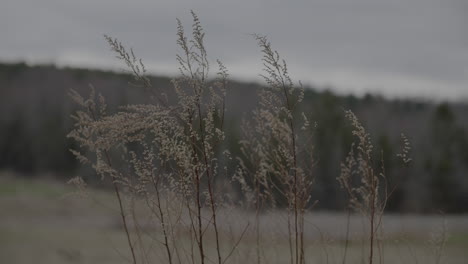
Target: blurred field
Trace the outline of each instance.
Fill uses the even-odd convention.
[[[120,220],[111,192],[92,190],[92,199],[83,199],[73,195],[74,188],[54,181],[40,180],[28,181],[0,174],[0,263],[45,263],[49,264],[64,263],[129,263],[126,241],[121,228]],[[435,215],[428,216],[410,215],[387,215],[384,220],[385,235],[384,246],[385,263],[435,263],[434,249],[429,242],[431,235],[437,233],[445,219],[449,238],[440,263],[467,263],[468,255],[468,215],[459,216],[449,215],[444,217]],[[342,263],[346,225],[346,214],[319,212],[308,215],[306,240],[308,245],[307,250],[308,263]],[[263,229],[271,231],[271,237],[265,238],[264,244],[266,249],[263,255],[267,263],[286,263],[288,246],[285,231],[279,228],[283,213],[275,212],[262,215]],[[362,218],[352,215],[350,231],[352,240],[348,252],[347,263],[361,263],[363,258],[367,253],[363,251],[362,238]],[[223,227],[237,237],[247,222],[253,220],[253,214],[242,212],[230,211]],[[241,263],[248,264],[249,255],[254,249],[254,239],[252,234],[247,232],[239,247],[238,253],[233,254],[228,263]],[[164,254],[158,242],[148,240],[152,246],[149,250],[151,259],[156,260]],[[156,229],[144,229],[149,233],[157,233]],[[156,261],[152,263],[164,263]]]

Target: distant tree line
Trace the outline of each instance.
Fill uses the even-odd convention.
[[[307,88],[302,111],[309,114],[314,129],[311,137],[313,146],[315,183],[312,192],[312,200],[318,200],[317,209],[342,209],[346,202],[336,178],[340,175],[340,164],[346,156],[353,140],[349,123],[345,119],[344,110],[352,109],[371,133],[378,156],[374,157],[375,162],[383,161],[388,179],[388,185],[392,192],[387,208],[392,211],[409,212],[468,212],[468,117],[468,106],[463,104],[435,103],[406,100],[389,100],[369,94],[363,97],[349,96],[339,96],[331,92]],[[75,145],[66,136],[73,126],[69,115],[76,109],[67,94],[70,87],[86,95],[90,83],[107,98],[110,108],[127,103],[146,102],[148,92],[130,85],[131,75],[94,70],[59,68],[51,65],[41,66],[29,66],[23,63],[11,64],[0,64],[0,169],[15,171],[32,178],[41,173],[51,173],[63,178],[68,178],[76,174],[92,173],[79,165],[69,151]],[[231,82],[227,104],[226,121],[226,138],[234,157],[241,155],[238,142],[241,137],[240,124],[256,105],[259,84]],[[404,133],[410,139],[412,150],[410,155],[413,160],[409,166],[405,166],[396,155],[401,147],[400,133]],[[161,87],[170,87],[170,79],[165,77],[151,77],[152,84]],[[232,171],[237,164],[227,164]]]

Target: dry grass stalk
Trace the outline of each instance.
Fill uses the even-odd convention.
[[[352,133],[356,138],[356,143],[352,144],[351,149],[345,161],[341,165],[341,174],[337,179],[344,190],[346,190],[349,197],[349,207],[367,217],[369,224],[369,249],[368,262],[372,264],[374,260],[374,249],[376,242],[379,252],[380,263],[382,261],[383,247],[381,243],[383,239],[382,219],[386,204],[392,192],[388,190],[383,159],[380,162],[380,171],[374,169],[373,152],[373,147],[370,135],[352,111],[348,110],[344,114],[351,123],[353,129]],[[406,164],[412,160],[408,157],[410,149],[409,140],[402,134],[403,147],[401,153],[396,155]]]
[[[256,213],[256,223],[255,227],[257,250],[257,263],[261,263],[261,233],[259,219],[259,213],[268,206],[274,208],[278,206],[285,206],[288,213],[287,220],[289,244],[290,263],[305,263],[304,236],[304,214],[310,199],[310,192],[313,181],[312,173],[308,169],[313,160],[300,160],[297,154],[305,148],[312,148],[312,146],[298,147],[297,140],[300,134],[296,126],[300,125],[306,131],[309,127],[309,122],[305,117],[304,113],[297,113],[296,106],[302,101],[304,94],[302,87],[295,87],[289,75],[286,62],[280,58],[279,53],[272,48],[266,37],[254,35],[263,54],[264,75],[261,75],[269,86],[260,92],[260,100],[258,109],[254,111],[252,121],[246,121],[244,127],[244,138],[241,142],[241,149],[244,157],[237,177],[247,197],[254,206]]]
[[[217,222],[217,210],[222,204],[214,184],[216,177],[223,168],[219,168],[218,163],[223,156],[219,147],[225,136],[223,130],[228,70],[218,61],[219,70],[218,79],[214,84],[208,82],[210,66],[204,44],[204,34],[198,17],[193,13],[192,39],[186,38],[182,23],[178,20],[177,43],[183,52],[177,56],[181,76],[173,81],[174,89],[178,97],[178,104],[170,105],[165,97],[151,84],[142,60],[137,58],[132,50],[128,51],[118,40],[105,36],[109,44],[119,59],[123,60],[133,75],[137,86],[142,86],[154,95],[154,104],[122,106],[118,112],[113,114],[106,114],[104,99],[99,95],[96,103],[94,90],[89,99],[85,100],[77,93],[72,91],[70,96],[84,109],[74,114],[75,128],[68,136],[76,140],[88,152],[95,154],[93,160],[87,158],[85,154],[73,151],[79,160],[85,163],[90,163],[102,179],[111,178],[120,207],[121,215],[134,263],[140,262],[144,263],[147,258],[142,243],[137,217],[133,217],[136,237],[142,257],[136,259],[135,240],[130,231],[126,213],[134,213],[135,205],[124,208],[121,190],[125,189],[137,199],[142,197],[153,217],[161,228],[168,264],[182,258],[176,230],[181,226],[180,217],[173,218],[173,214],[180,215],[184,209],[189,216],[191,237],[198,248],[198,254],[190,253],[191,262],[195,263],[197,254],[200,263],[206,263],[205,233],[209,226],[215,233],[217,263],[222,264],[228,257],[222,256],[219,230]],[[176,206],[175,212],[162,201],[166,196],[180,197],[185,209]],[[206,221],[202,211],[206,204],[211,209],[211,218]],[[118,168],[111,165],[114,160],[120,165]],[[119,159],[115,153],[120,153],[124,157]]]
[[[374,170],[372,156],[373,147],[370,136],[352,111],[346,111],[345,115],[351,123],[353,128],[352,134],[357,137],[357,145],[353,144],[345,162],[341,166],[341,174],[338,180],[343,188],[347,191],[349,198],[349,203],[350,207],[364,215],[368,218],[369,224],[369,263],[372,264],[374,257],[374,244],[376,237],[376,233],[379,227],[380,220],[383,214],[387,197],[382,197],[379,193],[381,186],[381,181],[385,182],[385,176],[384,171],[379,173]]]

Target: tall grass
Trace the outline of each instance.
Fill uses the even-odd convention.
[[[256,39],[263,55],[264,74],[262,75],[268,86],[260,92],[259,108],[254,111],[252,120],[244,126],[244,139],[240,142],[244,157],[239,174],[235,176],[243,186],[243,190],[253,190],[253,201],[257,217],[255,225],[257,256],[257,263],[261,263],[260,254],[261,241],[260,232],[261,226],[258,220],[258,215],[265,205],[273,209],[278,206],[285,207],[287,214],[287,223],[290,263],[305,263],[304,226],[304,213],[309,205],[310,193],[313,181],[313,175],[310,168],[314,160],[304,160],[300,157],[311,158],[307,155],[298,156],[300,151],[311,150],[312,146],[298,146],[299,136],[305,136],[303,132],[309,130],[309,122],[304,113],[298,113],[295,108],[302,101],[304,94],[303,87],[295,87],[289,75],[286,62],[282,60],[278,52],[273,50],[266,37],[256,35]],[[251,166],[246,166],[247,162]]]
[[[284,210],[286,214],[284,224],[287,230],[288,262],[292,264],[307,264],[307,242],[304,234],[307,227],[305,215],[317,201],[311,201],[311,192],[314,181],[313,167],[316,162],[313,157],[313,145],[309,143],[313,130],[306,113],[300,111],[300,105],[304,96],[303,86],[294,83],[289,74],[287,64],[264,36],[254,35],[261,51],[264,68],[263,77],[267,85],[260,91],[258,107],[244,123],[242,140],[238,143],[243,155],[233,158],[224,143],[226,135],[224,129],[226,107],[225,100],[229,93],[228,70],[218,59],[216,75],[212,76],[212,65],[205,48],[203,28],[197,15],[193,12],[192,36],[187,36],[181,22],[177,19],[177,42],[180,52],[177,56],[180,74],[172,83],[172,98],[158,87],[152,86],[143,62],[132,49],[128,49],[115,38],[105,36],[110,47],[125,64],[134,77],[134,85],[144,88],[150,96],[151,104],[123,105],[115,112],[109,114],[104,98],[92,89],[88,99],[71,90],[71,97],[83,109],[74,113],[75,127],[68,136],[80,144],[81,151],[71,150],[82,163],[91,165],[102,180],[111,182],[119,206],[120,216],[127,240],[132,263],[151,263],[154,242],[163,248],[165,263],[227,263],[236,255],[240,255],[244,235],[250,231],[254,233],[255,253],[247,255],[248,263],[268,263],[264,256],[268,235],[263,229],[262,214],[268,210]],[[367,217],[369,221],[369,247],[368,262],[373,264],[375,243],[388,196],[383,163],[379,173],[373,168],[371,139],[352,111],[344,114],[350,119],[357,139],[347,159],[342,165],[342,174],[337,178],[349,195],[349,205]],[[232,232],[233,227],[225,224],[241,210],[255,211],[255,220],[243,219],[239,232]],[[229,185],[239,185],[242,191],[239,198],[233,200]],[[149,223],[156,227],[157,233],[147,231],[144,226]],[[238,169],[230,171],[226,164],[235,162]],[[144,210],[149,217],[142,220],[139,210]],[[75,183],[82,183],[81,179],[74,179]]]

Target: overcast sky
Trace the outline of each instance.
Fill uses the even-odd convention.
[[[64,65],[119,69],[124,67],[112,54],[103,38],[103,33],[115,37],[136,51],[151,71],[157,74],[175,74],[177,69],[175,55],[178,51],[175,44],[176,34],[176,18],[180,18],[188,30],[191,25],[191,17],[189,12],[192,8],[199,16],[206,32],[206,45],[211,60],[220,59],[229,68],[231,76],[237,79],[256,80],[261,72],[261,55],[251,34],[256,33],[267,35],[273,46],[287,60],[292,78],[321,88],[332,87],[336,92],[362,94],[366,92],[379,93],[393,97],[418,97],[440,99],[455,99],[468,101],[468,0],[303,0],[274,0],[266,1],[244,0],[187,0],[183,1],[137,0],[2,0],[0,7],[0,61],[26,61],[30,63],[52,63]]]

